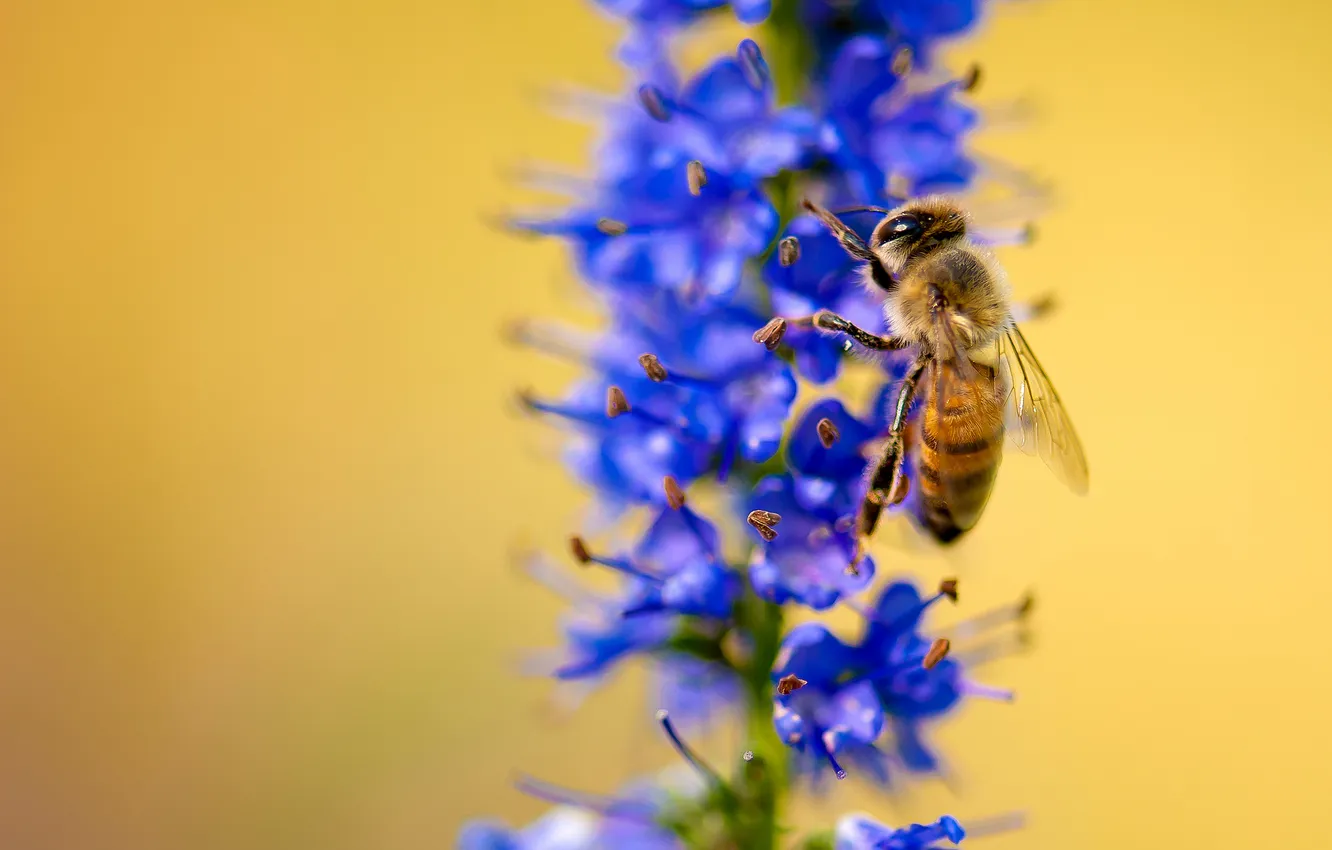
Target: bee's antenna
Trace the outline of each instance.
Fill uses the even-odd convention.
[[[856,206],[844,208],[834,211],[833,215],[841,215],[850,213],[871,212],[881,214],[889,214],[893,210],[877,206],[870,206]]]

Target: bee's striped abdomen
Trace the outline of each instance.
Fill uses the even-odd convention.
[[[948,398],[944,406],[935,403],[936,383],[928,373],[922,380],[922,402],[915,426],[919,431],[913,443],[912,470],[917,497],[914,505],[917,518],[941,543],[952,542],[976,524],[990,495],[1002,456],[1004,436],[1002,408],[996,393],[992,392],[992,371],[977,365],[981,380],[976,384],[963,384],[956,376],[946,382]]]

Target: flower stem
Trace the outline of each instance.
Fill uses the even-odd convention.
[[[738,617],[752,640],[750,660],[743,671],[746,696],[746,739],[753,756],[745,765],[737,784],[737,790],[747,809],[742,847],[758,850],[771,850],[777,846],[783,793],[786,789],[787,753],[776,733],[773,722],[771,671],[781,642],[783,614],[781,607],[765,601],[749,588],[738,605]]]

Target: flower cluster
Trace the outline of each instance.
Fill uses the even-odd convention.
[[[927,597],[905,579],[885,584],[867,606],[855,598],[873,587],[878,567],[856,539],[856,512],[867,496],[866,470],[889,427],[889,398],[905,377],[905,364],[890,354],[852,359],[848,337],[813,318],[826,310],[872,332],[884,326],[882,306],[864,287],[866,271],[853,254],[881,209],[921,193],[966,188],[978,175],[965,143],[978,118],[967,100],[979,73],[950,74],[934,63],[937,44],[976,22],[979,0],[784,0],[596,0],[629,26],[619,54],[632,81],[626,98],[602,107],[604,126],[592,179],[573,183],[575,197],[557,213],[517,218],[518,228],[563,240],[607,319],[595,335],[530,320],[516,327],[517,341],[581,363],[585,376],[563,395],[524,394],[526,409],[566,425],[568,468],[590,490],[603,517],[638,517],[646,530],[623,546],[571,537],[569,560],[618,574],[618,590],[594,593],[558,564],[534,557],[531,572],[572,602],[563,642],[544,671],[560,682],[595,683],[636,658],[657,673],[665,731],[703,783],[683,794],[651,785],[604,799],[525,781],[523,789],[559,805],[523,831],[481,821],[466,827],[461,845],[467,849],[774,847],[782,794],[800,777],[819,787],[823,776],[854,774],[885,784],[902,773],[939,771],[940,759],[925,742],[923,727],[969,696],[1009,698],[966,677],[963,664],[986,653],[951,643],[1024,615],[1024,602],[955,626],[950,639],[926,637],[921,620],[942,599],[958,600],[957,582],[946,579]],[[802,846],[923,850],[962,840],[965,832],[953,818],[893,830],[865,817],[851,817]],[[767,28],[690,76],[681,74],[671,60],[672,39],[699,18],[728,6],[741,22]],[[732,778],[724,779],[683,743],[673,722],[703,724],[735,712],[746,714],[749,749]],[[865,620],[858,638],[848,643],[819,622],[783,625],[790,605],[817,612],[848,605]],[[849,405],[823,391],[856,368],[880,387],[868,406]],[[846,211],[846,231],[831,231],[826,216],[801,214],[800,201],[811,198]],[[796,407],[803,387],[820,397]]]

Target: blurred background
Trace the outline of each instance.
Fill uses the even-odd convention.
[[[584,310],[559,245],[516,241],[485,224],[517,198],[505,170],[532,156],[580,167],[592,134],[537,109],[539,87],[560,80],[613,90],[621,80],[609,53],[620,31],[581,0],[503,2],[7,2],[0,9],[0,846],[8,848],[447,848],[464,818],[489,813],[524,822],[543,807],[511,788],[515,769],[599,792],[674,760],[653,731],[642,678],[622,676],[568,718],[551,709],[548,684],[518,675],[522,651],[555,643],[560,602],[521,578],[509,561],[516,546],[558,547],[580,517],[581,499],[549,452],[549,435],[511,413],[515,386],[561,387],[569,369],[500,344],[499,327],[520,313],[569,316]],[[1035,461],[1009,460],[985,522],[953,553],[880,540],[881,563],[925,578],[962,574],[968,607],[938,615],[936,625],[1034,588],[1039,597],[1033,652],[987,667],[985,681],[1018,689],[1017,704],[973,704],[935,733],[961,779],[891,800],[851,781],[793,813],[802,825],[864,808],[889,821],[1027,810],[1032,826],[987,848],[1327,847],[1321,804],[1332,789],[1328,507],[1330,393],[1322,345],[1332,298],[1325,254],[1332,187],[1332,64],[1324,3],[1047,1],[998,4],[982,34],[949,52],[954,65],[983,64],[982,105],[1027,100],[1034,120],[1015,132],[983,133],[976,144],[1053,182],[1059,206],[1040,221],[1038,244],[1003,255],[1020,296],[1057,293],[1061,312],[1027,331],[1073,412],[1092,461],[1092,496],[1072,498]]]

